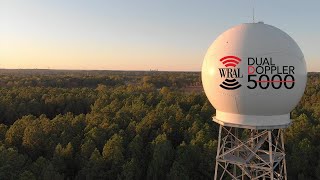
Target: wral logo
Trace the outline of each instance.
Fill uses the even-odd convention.
[[[234,90],[240,88],[242,85],[235,79],[238,78],[242,78],[243,76],[244,75],[240,75],[240,68],[235,68],[241,61],[241,59],[239,57],[235,56],[226,56],[222,58],[221,57],[220,62],[223,63],[226,68],[219,68],[219,70],[221,78],[225,78],[225,80],[219,86],[227,90]]]
[[[258,88],[263,89],[270,89],[268,88],[277,89],[285,88],[288,89],[292,89],[295,85],[295,67],[290,65],[279,65],[275,64],[272,57],[250,57],[243,58],[247,60],[247,68],[248,72],[247,79],[247,89],[254,89]],[[243,86],[236,80],[239,78],[243,78],[243,75],[237,65],[243,60],[236,56],[225,56],[220,59],[220,61],[226,68],[219,68],[220,77],[224,79],[224,80],[220,85],[221,88],[228,90],[235,90]]]

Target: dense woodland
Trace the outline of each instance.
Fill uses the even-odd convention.
[[[184,179],[212,179],[214,175],[214,170],[218,132],[218,126],[211,119],[215,112],[202,90],[190,91],[187,87],[198,85],[201,81],[199,72],[145,72],[105,71],[60,71],[38,70],[0,70],[0,179],[53,179],[160,179]],[[292,113],[293,123],[291,127],[287,129],[285,134],[286,142],[288,179],[308,179],[312,180],[320,178],[320,73],[309,73],[307,88],[301,101]]]

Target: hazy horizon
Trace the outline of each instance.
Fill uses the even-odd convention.
[[[0,66],[0,70],[44,70],[61,71],[149,71],[170,72],[201,72],[201,70],[170,70],[152,69],[138,69],[134,70],[126,69],[128,70],[120,69],[66,69],[44,68],[1,68]],[[306,71],[309,73],[316,72],[316,73],[320,72],[320,71]]]
[[[73,0],[69,1],[49,1],[31,0],[27,2],[18,0],[0,2],[0,33],[0,68],[11,69],[45,69],[78,70],[138,70],[145,71],[158,69],[160,71],[200,71],[205,53],[210,44],[223,32],[229,28],[238,24],[252,22],[252,13],[253,1],[216,1],[210,0],[198,2],[172,1],[166,0],[159,2],[151,2],[146,0],[138,1],[104,1],[94,0],[89,2],[83,0],[77,1]],[[320,1],[281,1],[254,1],[256,22],[261,21],[279,28],[286,32],[298,43],[304,54],[309,72],[320,72],[320,56],[315,42],[320,42],[320,24],[316,23],[320,14],[318,10]]]

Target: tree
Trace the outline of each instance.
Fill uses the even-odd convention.
[[[50,161],[41,156],[42,157],[40,157],[34,162],[30,165],[30,170],[34,175],[36,177],[42,177],[45,170],[50,163]]]
[[[148,170],[147,178],[150,179],[165,179],[168,173],[173,162],[174,155],[174,151],[170,141],[168,141],[166,135],[164,134],[160,134],[162,135],[158,135],[156,139],[152,143],[154,147],[153,148],[152,159],[149,165]]]
[[[184,166],[179,163],[180,162],[175,161],[174,162],[170,170],[170,173],[168,175],[168,179],[177,180],[186,180],[190,179],[188,175],[188,173],[184,167]]]
[[[65,146],[67,147],[63,147],[60,143],[56,146],[54,155],[53,160],[53,164],[58,171],[59,173],[63,173],[68,177],[73,177],[76,170],[77,166],[75,166],[75,162],[73,156],[73,147],[71,143],[70,142]]]
[[[95,145],[94,141],[90,140],[92,139],[87,139],[81,146],[81,154],[84,158],[88,159],[86,158],[90,158],[90,155],[91,157],[93,151],[96,149],[96,145]]]
[[[5,140],[6,144],[17,147],[20,149],[22,144],[23,140],[24,131],[27,126],[32,123],[32,121],[36,119],[34,116],[24,116],[24,117],[17,121],[11,126],[10,127],[6,133],[6,138]]]
[[[98,149],[96,148],[92,153],[90,158],[88,162],[84,168],[79,172],[79,178],[83,179],[84,176],[85,178],[86,179],[106,179],[107,176],[106,171],[106,163]]]
[[[123,163],[124,158],[123,151],[124,153],[123,142],[123,138],[117,134],[115,134],[108,140],[103,149],[102,156],[103,154],[104,159],[108,162],[115,164],[120,164],[122,161]]]
[[[26,161],[27,163],[27,158],[20,154],[15,150],[12,148],[10,148],[6,149],[2,144],[0,147],[0,179],[17,179],[19,178],[19,174],[25,169]]]
[[[110,179],[115,179],[119,175],[122,170],[122,167],[121,167],[124,161],[124,156],[123,139],[120,135],[116,134],[114,134],[106,143],[103,149],[102,156],[103,154],[103,157],[107,163],[108,167],[110,167],[110,170],[107,171],[107,177]]]
[[[21,175],[20,173],[19,180],[36,180],[36,178],[33,174],[32,172],[28,171],[24,171]]]
[[[50,163],[44,170],[43,175],[40,177],[43,177],[43,179],[50,180],[59,180],[64,179],[64,176],[56,171],[56,170],[52,164]]]
[[[142,179],[142,168],[140,163],[138,159],[134,158],[130,158],[125,164],[124,162],[123,169],[121,173],[118,177],[118,179],[131,180],[138,180]]]

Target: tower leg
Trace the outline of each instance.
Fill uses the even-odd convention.
[[[222,127],[220,124],[219,129],[218,142],[217,151],[216,160],[215,167],[215,171],[214,180],[217,180],[218,173],[219,163],[217,160],[220,153],[221,136]]]
[[[233,165],[233,174],[236,178],[237,174],[237,166],[235,165]],[[238,128],[234,128],[235,137],[238,137]],[[238,143],[236,139],[235,138],[233,144],[235,147],[239,144]],[[239,156],[239,152],[240,151],[236,150],[235,151],[236,156]]]
[[[284,179],[287,180],[287,173],[286,164],[286,160],[284,156],[283,163],[283,167],[284,175]],[[283,133],[284,133],[282,129],[280,130],[281,132],[281,145],[284,152],[285,150],[284,144],[284,140]]]
[[[273,158],[273,152],[272,137],[272,130],[268,130],[268,134],[269,148],[269,159],[270,173],[269,171],[270,175],[270,179],[273,180],[274,178],[274,173]]]

